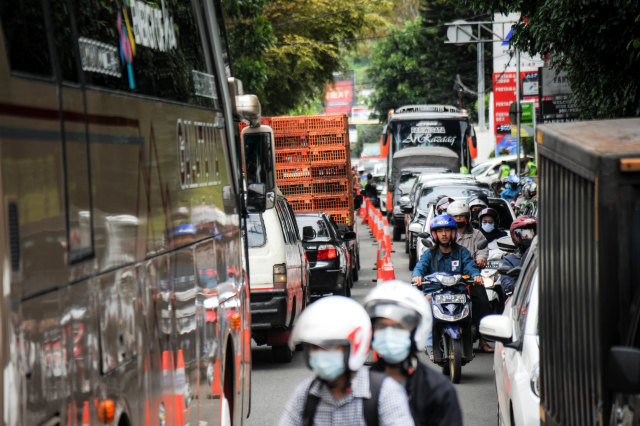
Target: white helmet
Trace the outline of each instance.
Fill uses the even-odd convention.
[[[355,371],[362,367],[369,353],[372,331],[370,319],[363,307],[353,299],[341,296],[329,296],[317,300],[306,308],[297,319],[290,337],[289,344],[292,349],[299,343],[307,343],[323,347],[337,345],[344,345],[349,347],[347,362],[349,370]]]
[[[464,201],[455,201],[449,205],[447,209],[447,213],[451,216],[464,215],[469,217],[470,211],[468,204]]]
[[[409,329],[414,330],[413,339],[416,350],[421,351],[425,348],[428,336],[432,327],[432,313],[424,294],[416,288],[409,284],[398,280],[392,280],[384,283],[374,288],[365,298],[364,304],[365,308],[372,320],[376,318],[389,318],[402,324]]]

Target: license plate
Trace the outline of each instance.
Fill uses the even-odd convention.
[[[491,260],[493,261],[488,261],[486,267],[484,268],[489,269],[499,269],[501,265],[502,262],[499,260]]]
[[[436,295],[435,300],[435,302],[439,304],[454,303],[465,303],[466,301],[466,296],[462,294],[445,294],[447,295],[439,294],[441,295]]]

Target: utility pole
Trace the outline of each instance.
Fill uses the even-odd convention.
[[[517,63],[516,80],[516,107],[517,117],[516,121],[517,125],[516,148],[516,170],[517,176],[520,176],[521,165],[520,156],[521,130],[521,109],[520,98],[521,86],[520,82],[521,78],[520,63],[520,50],[516,48],[516,59]]]
[[[485,94],[484,69],[484,43],[480,40],[477,45],[477,68],[478,90],[478,108],[479,126],[482,132],[485,130],[485,104],[484,100]]]

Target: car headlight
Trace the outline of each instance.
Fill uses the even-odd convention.
[[[539,398],[540,398],[541,383],[540,380],[540,372],[539,363],[536,363],[531,374],[530,383],[531,389],[534,394]]]

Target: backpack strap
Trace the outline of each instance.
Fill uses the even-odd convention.
[[[371,398],[363,400],[363,413],[367,426],[379,426],[379,414],[378,409],[380,392],[383,381],[388,377],[383,373],[369,369],[369,375]]]
[[[312,426],[315,415],[316,410],[320,399],[319,397],[310,393],[311,389],[318,379],[316,377],[311,383],[307,391],[307,396],[304,407],[303,416],[302,420],[304,426]]]

